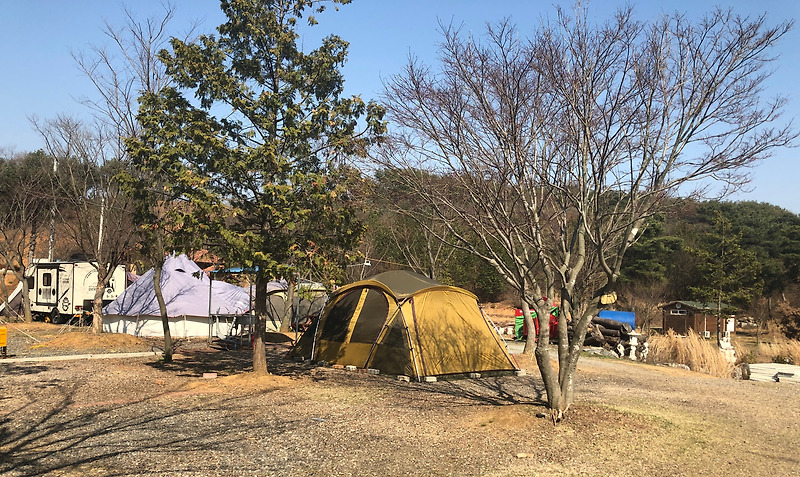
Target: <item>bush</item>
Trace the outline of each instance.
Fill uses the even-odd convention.
[[[778,315],[781,328],[784,334],[790,339],[800,339],[800,309],[793,307],[786,303],[781,303],[776,308],[776,314]]]
[[[686,337],[676,335],[671,328],[665,336],[654,336],[648,339],[649,347],[648,361],[660,363],[670,363],[686,365],[693,371],[720,377],[728,378],[733,375],[735,365],[727,361],[716,345],[698,335],[691,330]]]

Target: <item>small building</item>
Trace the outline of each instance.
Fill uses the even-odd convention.
[[[717,316],[718,304],[679,300],[670,302],[659,306],[662,310],[662,328],[664,332],[671,329],[678,334],[685,335],[691,329],[700,336],[711,337],[717,335]],[[727,319],[730,309],[730,305],[722,303],[722,312]]]

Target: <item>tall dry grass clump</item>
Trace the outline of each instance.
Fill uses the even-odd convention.
[[[796,365],[800,365],[800,342],[796,341],[782,341],[784,342],[770,343],[761,343],[758,349],[759,355],[774,363],[784,363]]]
[[[686,365],[693,371],[720,377],[728,378],[732,376],[734,369],[734,364],[727,361],[716,345],[708,340],[702,338],[691,330],[686,337],[676,335],[671,328],[665,336],[653,336],[648,339],[649,347],[648,360],[659,363],[672,363]]]

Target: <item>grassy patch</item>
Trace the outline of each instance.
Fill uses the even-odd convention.
[[[648,360],[658,363],[674,363],[686,365],[693,371],[699,372],[719,377],[731,377],[734,365],[726,360],[715,343],[705,339],[690,330],[688,336],[677,336],[672,329],[664,336],[654,336],[649,339],[650,348]]]

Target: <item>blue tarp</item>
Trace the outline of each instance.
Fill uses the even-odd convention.
[[[619,311],[603,310],[598,313],[599,318],[609,319],[629,324],[634,330],[636,326],[635,317],[635,312]]]

